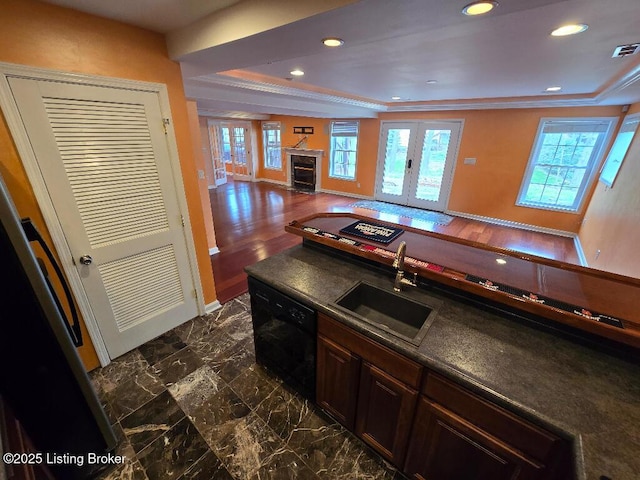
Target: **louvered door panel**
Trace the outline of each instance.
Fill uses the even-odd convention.
[[[60,153],[89,241],[96,247],[118,242],[169,229],[149,130],[143,104],[121,104],[109,102],[88,102],[79,100],[44,98],[45,107]],[[113,151],[114,145],[118,145],[118,151]],[[90,152],[84,153],[88,147]]]
[[[10,83],[53,204],[61,224],[83,287],[110,356],[114,358],[163,333],[198,314],[194,284],[176,186],[179,169],[172,169],[158,93],[12,78]]]
[[[184,302],[180,279],[173,248],[166,246],[102,265],[99,268],[108,296],[112,301],[112,307],[118,328],[121,332],[143,322],[161,311],[173,308]]]

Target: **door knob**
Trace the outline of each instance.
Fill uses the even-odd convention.
[[[91,264],[93,260],[91,256],[89,255],[84,255],[79,258],[79,262],[84,265],[89,265]]]

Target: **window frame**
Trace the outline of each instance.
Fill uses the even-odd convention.
[[[284,163],[282,156],[282,125],[280,121],[274,122],[264,121],[261,125],[262,132],[263,156],[263,168],[267,170],[283,171]],[[274,131],[278,132],[278,146],[277,148],[279,152],[280,166],[276,167],[268,165],[267,161],[269,157],[269,148],[267,136],[268,132],[274,132]]]
[[[586,195],[600,169],[606,149],[610,142],[613,131],[618,117],[545,117],[540,120],[534,141],[516,201],[517,206],[568,213],[579,213],[583,208]],[[544,131],[546,126],[555,124],[560,125],[564,124],[568,127],[575,127],[581,124],[588,125],[599,124],[603,124],[605,129],[601,138],[595,145],[585,169],[585,174],[580,184],[575,200],[571,206],[566,206],[526,201],[525,196],[529,188],[535,167],[539,165],[537,161],[543,146]],[[573,133],[569,131],[565,133]]]
[[[358,149],[360,128],[360,120],[334,120],[330,122],[329,140],[330,144],[329,161],[329,177],[342,180],[355,182],[357,179],[357,173],[358,157],[357,153]],[[356,143],[355,150],[339,150],[341,151],[354,153],[354,172],[353,176],[345,175],[339,175],[335,173],[334,155],[336,151],[334,148],[334,138],[338,137],[354,137]],[[345,135],[338,135],[334,133],[334,125],[339,124],[346,124],[349,123],[355,124],[355,134]]]
[[[625,116],[619,128],[614,141],[600,170],[599,181],[608,187],[612,189],[616,178],[628,154],[630,148],[640,127],[640,113]],[[617,166],[615,164],[617,159],[613,155],[622,138],[620,134],[631,132],[631,137],[628,144],[625,148]],[[631,129],[625,129],[626,126],[631,126]]]

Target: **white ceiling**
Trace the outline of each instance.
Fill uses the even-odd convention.
[[[200,111],[214,115],[251,115],[286,114],[325,117],[371,117],[382,111],[404,111],[469,108],[498,108],[564,105],[623,105],[640,101],[640,54],[623,58],[611,58],[616,45],[640,42],[640,0],[500,0],[500,5],[486,16],[471,18],[460,13],[467,0],[332,0],[297,2],[293,0],[110,0],[46,0],[54,3],[166,33],[170,55],[182,64],[187,96],[197,99]],[[569,22],[588,23],[588,31],[572,37],[550,37],[551,30]],[[345,45],[334,50],[321,45],[321,38],[334,35],[345,39]],[[306,71],[302,79],[291,79],[290,71],[297,67]],[[544,93],[545,87],[562,85],[560,94]],[[390,99],[395,95],[402,97],[398,102]]]

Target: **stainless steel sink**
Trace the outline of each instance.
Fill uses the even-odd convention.
[[[428,328],[433,321],[440,305],[440,300],[433,299],[432,305],[428,305],[418,302],[403,295],[379,288],[364,282],[360,282],[338,299],[336,304],[365,321],[413,344],[419,345],[426,334]]]

